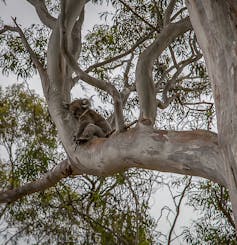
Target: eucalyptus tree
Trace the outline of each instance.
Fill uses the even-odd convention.
[[[60,179],[72,176],[86,174],[106,176],[132,168],[141,168],[204,177],[229,188],[236,222],[237,218],[236,155],[236,103],[235,96],[236,56],[236,32],[235,27],[237,7],[233,1],[200,1],[194,0],[186,1],[188,10],[182,1],[175,0],[165,1],[110,1],[115,8],[112,26],[98,26],[94,28],[87,43],[82,44],[81,32],[83,21],[86,16],[85,7],[88,1],[60,1],[59,6],[53,1],[46,6],[44,1],[28,0],[34,7],[40,19],[49,31],[47,49],[41,48],[38,42],[32,42],[29,31],[22,29],[16,19],[13,19],[14,25],[4,25],[0,32],[3,36],[0,40],[7,45],[9,41],[7,37],[16,35],[14,40],[18,45],[13,44],[8,46],[25,55],[26,64],[38,72],[51,117],[55,124],[67,156],[50,171],[39,179],[12,190],[2,191],[0,198],[0,202],[11,202],[31,193],[43,190],[55,185]],[[77,83],[92,85],[99,94],[114,106],[109,119],[115,131],[109,138],[96,138],[85,144],[75,147],[74,137],[77,121],[64,106],[72,101],[70,93]],[[172,130],[160,130],[162,110],[176,107],[189,107],[188,113],[193,110],[203,111],[207,119],[204,127],[196,120],[195,130],[178,131]],[[218,134],[210,132],[210,123],[213,116],[213,101],[204,101],[210,94],[210,84],[201,59],[202,55],[196,41],[196,36],[204,55],[210,76],[217,115]],[[129,118],[126,111],[133,102],[139,110],[138,122],[135,127],[127,129],[126,123]],[[0,58],[15,61],[13,52],[7,52]],[[185,115],[179,117],[183,123],[187,115],[184,110],[179,110]],[[10,69],[14,70],[18,64],[13,62]],[[52,3],[56,13],[52,14]],[[195,35],[192,31],[193,24]]]

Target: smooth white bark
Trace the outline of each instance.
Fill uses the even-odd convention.
[[[129,131],[112,136],[108,139],[102,138],[96,138],[75,150],[75,147],[67,147],[67,151],[70,158],[70,164],[67,160],[58,166],[40,180],[30,183],[15,190],[5,192],[1,194],[0,202],[8,202],[16,200],[24,195],[48,188],[54,185],[61,179],[71,175],[90,174],[100,176],[108,176],[128,169],[133,167],[147,169],[204,177],[225,186],[226,183],[222,156],[217,141],[217,135],[203,130],[178,132],[174,131],[155,130],[151,127],[140,124],[135,128],[129,130]]]
[[[204,55],[208,70],[208,73],[211,80],[216,109],[218,130],[218,140],[220,147],[220,151],[224,160],[223,165],[225,169],[225,177],[230,194],[235,219],[236,229],[237,227],[237,136],[237,53],[237,34],[236,25],[237,17],[235,9],[236,4],[235,1],[209,0],[202,1],[196,0],[187,0],[187,5],[190,15],[191,21]]]

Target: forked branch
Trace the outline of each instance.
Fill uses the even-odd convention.
[[[26,0],[34,6],[39,17],[43,24],[44,24],[48,27],[52,29],[53,29],[56,23],[56,19],[52,16],[50,14],[48,11],[44,0]]]
[[[157,106],[156,93],[153,79],[152,74],[153,65],[155,61],[161,54],[171,43],[177,36],[181,35],[192,28],[189,18],[185,18],[175,23],[171,23],[163,29],[158,37],[151,45],[147,47],[139,57],[136,69],[136,86],[138,94],[141,107],[140,117],[142,118],[149,119],[153,125],[156,117]]]

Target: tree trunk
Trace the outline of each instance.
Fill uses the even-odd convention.
[[[237,18],[236,1],[210,0],[187,0],[186,2],[190,14],[190,18],[199,43],[203,52],[212,86],[215,103],[217,119],[218,137],[218,141],[221,153],[224,160],[223,165],[223,170],[225,173],[225,177],[230,194],[235,221],[236,229],[237,227],[237,136],[237,53],[237,32],[236,24]]]

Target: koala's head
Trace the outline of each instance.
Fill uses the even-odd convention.
[[[75,117],[79,117],[84,111],[90,108],[91,104],[89,100],[84,98],[85,99],[77,99],[72,102],[69,106],[69,110]]]

